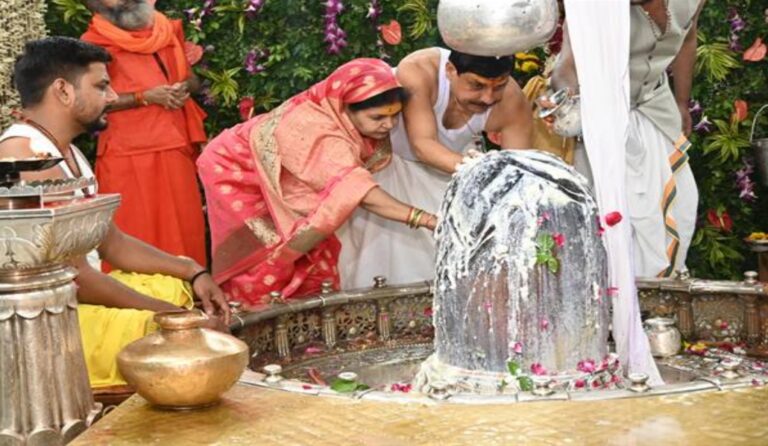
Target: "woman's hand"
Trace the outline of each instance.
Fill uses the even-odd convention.
[[[422,216],[420,220],[420,226],[429,229],[430,231],[434,231],[437,225],[437,215],[431,214],[425,212]]]
[[[214,281],[210,274],[206,272],[195,279],[192,285],[194,294],[200,299],[204,312],[212,317],[219,317],[223,320],[224,324],[229,324],[231,316],[231,311],[227,301],[223,292]]]

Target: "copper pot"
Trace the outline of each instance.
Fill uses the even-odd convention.
[[[139,394],[152,404],[160,407],[174,409],[186,409],[203,407],[215,404],[219,399],[239,378],[248,362],[248,346],[232,336],[201,327],[209,318],[198,310],[192,311],[157,313],[154,318],[160,330],[130,344],[119,353],[117,359],[119,370],[128,383],[134,387]]]

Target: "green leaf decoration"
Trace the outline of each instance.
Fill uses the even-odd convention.
[[[549,270],[552,274],[556,274],[558,272],[559,268],[559,261],[556,257],[551,257],[547,260],[546,264]]]
[[[696,72],[705,74],[710,81],[721,81],[725,79],[731,71],[739,66],[739,62],[729,48],[727,42],[723,41],[719,41],[708,43],[703,33],[699,32],[698,36],[699,42],[696,52],[697,57],[696,64]]]
[[[533,382],[531,378],[527,376],[520,376],[517,378],[519,387],[522,391],[529,391],[533,390]]]
[[[715,119],[714,123],[718,131],[708,138],[704,147],[704,153],[709,154],[714,153],[716,159],[719,164],[723,164],[729,161],[736,161],[741,157],[745,149],[750,148],[750,143],[747,136],[740,133],[738,122],[731,122],[719,119]]]
[[[91,15],[90,11],[86,8],[85,3],[80,0],[53,0],[52,2],[56,8],[62,15],[63,22],[67,24],[74,23],[87,24],[90,19]]]
[[[208,70],[202,70],[200,74],[211,81],[211,85],[210,89],[213,96],[222,100],[225,105],[229,105],[237,101],[239,94],[239,88],[238,83],[233,77],[240,72],[242,68],[240,67],[235,67],[220,72],[216,72]]]
[[[512,376],[516,376],[520,374],[521,370],[521,368],[520,364],[516,361],[508,361],[507,363],[507,367],[509,371]]]
[[[553,235],[548,233],[542,233],[537,236],[536,243],[537,248],[536,255],[536,265],[545,265],[552,274],[556,274],[559,270],[559,261],[554,254],[555,248],[555,243]]]
[[[554,239],[552,234],[544,233],[538,235],[536,245],[537,243],[538,248],[544,251],[549,251],[553,249],[555,245]]]
[[[370,387],[364,384],[354,381],[347,380],[336,378],[331,384],[331,389],[337,392],[342,393],[352,393],[356,391],[360,391],[369,389]]]
[[[409,28],[409,36],[414,39],[417,39],[433,30],[433,22],[432,22],[434,15],[429,6],[429,0],[407,0],[404,4],[398,8],[398,12],[406,12],[411,13],[413,21]]]

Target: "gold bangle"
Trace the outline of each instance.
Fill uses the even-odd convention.
[[[409,227],[413,228],[414,229],[418,229],[420,226],[420,220],[425,211],[421,209],[416,209],[416,211],[415,211],[412,219],[409,223]]]
[[[409,211],[405,220],[404,221],[404,225],[405,223],[408,227],[411,219],[414,211],[415,211],[415,209],[414,207],[410,207]]]

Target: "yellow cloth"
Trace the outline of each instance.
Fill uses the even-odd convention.
[[[145,310],[110,308],[103,306],[82,304],[77,306],[83,346],[91,387],[96,388],[127,384],[117,369],[116,357],[120,350],[128,344],[156,330],[156,325],[153,321],[154,312]],[[161,275],[150,275],[112,271],[110,276],[136,291],[145,295],[182,307],[191,308],[193,304],[192,294],[188,284],[180,279]]]

